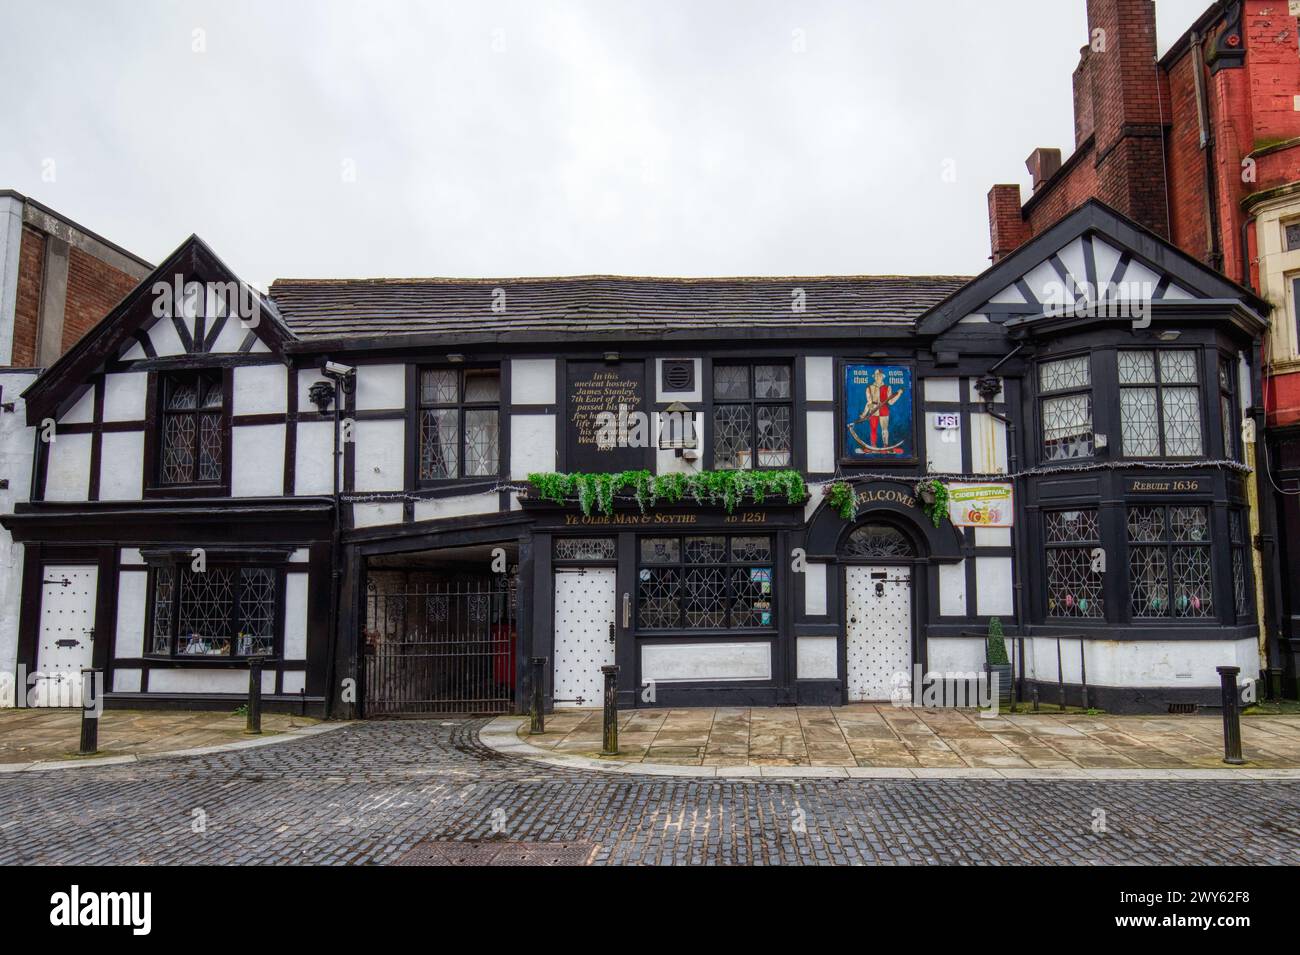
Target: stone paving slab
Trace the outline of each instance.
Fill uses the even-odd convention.
[[[90,766],[104,766],[170,756],[194,756],[255,747],[330,730],[341,723],[321,723],[313,719],[283,714],[263,714],[261,736],[246,735],[244,716],[224,712],[159,710],[155,711],[105,710],[101,716],[98,737],[99,755],[91,757],[78,756],[81,718],[80,710],[24,708],[0,710],[0,772],[22,772]]]
[[[598,710],[565,710],[547,719],[546,734],[533,737],[520,717],[503,717],[484,728],[484,742],[560,765],[620,772],[661,772],[682,775],[744,777],[743,768],[756,769],[758,776],[778,778],[827,778],[878,774],[881,779],[906,769],[916,778],[1218,778],[1224,774],[1273,771],[1281,778],[1300,778],[1300,716],[1243,717],[1243,768],[1223,764],[1220,716],[1132,716],[1026,713],[984,718],[975,710],[902,709],[887,705],[855,704],[843,707],[719,708],[621,711],[619,755],[600,755],[602,713]],[[528,753],[516,748],[522,740]]]

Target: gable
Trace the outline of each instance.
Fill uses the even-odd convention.
[[[924,333],[940,333],[959,323],[1004,323],[1093,310],[1102,312],[1119,303],[1142,301],[1153,304],[1206,299],[1237,302],[1263,314],[1269,306],[1251,292],[1205,266],[1104,204],[1093,199],[1008,256],[922,317],[918,328]]]
[[[284,345],[294,339],[272,301],[241,281],[198,236],[191,236],[24,392],[29,425],[65,412],[83,397],[92,376],[112,365],[209,356],[227,361],[241,354],[273,354],[285,361]]]

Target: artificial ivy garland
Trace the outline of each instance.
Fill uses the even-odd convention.
[[[857,507],[856,495],[851,485],[845,481],[835,481],[825,486],[823,492],[829,506],[845,521],[851,521],[856,517]]]
[[[794,470],[760,471],[727,470],[653,475],[645,469],[612,473],[533,473],[528,475],[528,483],[539,498],[562,504],[576,498],[584,515],[589,517],[594,510],[606,515],[612,514],[615,497],[624,492],[630,492],[642,513],[659,503],[677,504],[689,495],[698,505],[721,504],[729,514],[746,499],[760,505],[770,496],[783,496],[787,503],[800,504],[807,498],[807,489],[802,475]]]
[[[940,526],[943,519],[949,515],[949,492],[947,486],[942,482],[936,479],[919,481],[914,489],[916,497],[936,528]]]

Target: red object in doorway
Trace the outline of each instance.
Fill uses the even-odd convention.
[[[516,633],[513,627],[499,625],[492,627],[493,655],[493,675],[496,682],[501,685],[508,685],[513,689],[516,685]]]

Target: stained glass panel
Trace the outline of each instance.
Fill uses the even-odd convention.
[[[276,574],[271,568],[241,568],[240,575],[240,615],[238,644],[235,652],[240,655],[268,655],[273,652],[274,641],[276,591]]]
[[[1048,543],[1086,543],[1099,542],[1100,536],[1097,509],[1080,509],[1071,511],[1048,511],[1045,515],[1045,521]]]
[[[173,604],[175,589],[175,569],[170,566],[161,566],[154,569],[154,596],[152,638],[152,650],[153,654],[171,655],[171,635]]]
[[[1056,547],[1047,549],[1047,613],[1052,617],[1103,618],[1102,577],[1091,569],[1092,559],[1088,549],[1080,547]]]
[[[427,405],[436,404],[456,404],[459,397],[459,389],[458,372],[454,370],[438,369],[429,369],[422,372],[421,377],[421,404]]]
[[[791,398],[791,370],[789,365],[756,365],[754,369],[754,375],[755,397],[761,399]]]
[[[186,569],[182,570],[179,599],[178,655],[230,656],[232,647],[231,620],[233,608],[235,575],[232,568],[210,567],[204,572],[199,573]]]
[[[1195,384],[1200,380],[1197,371],[1197,353],[1189,350],[1174,350],[1164,349],[1159,352],[1160,370],[1160,376],[1162,384]]]
[[[726,538],[721,536],[712,537],[688,537],[685,541],[685,559],[687,563],[716,563],[725,561],[727,551]]]
[[[643,629],[663,629],[681,626],[680,588],[680,571],[674,567],[644,567],[638,573],[638,626]]]
[[[687,567],[685,578],[685,602],[686,624],[687,628],[722,628],[726,621],[726,577],[724,569],[716,567]]]
[[[642,538],[640,542],[641,562],[646,563],[674,563],[679,562],[681,558],[680,541],[676,538]]]
[[[1118,366],[1119,380],[1121,384],[1156,384],[1154,357],[1153,353],[1149,351],[1119,351],[1118,356]]]
[[[464,403],[497,403],[500,399],[500,373],[495,369],[467,369],[464,374],[465,378]]]

